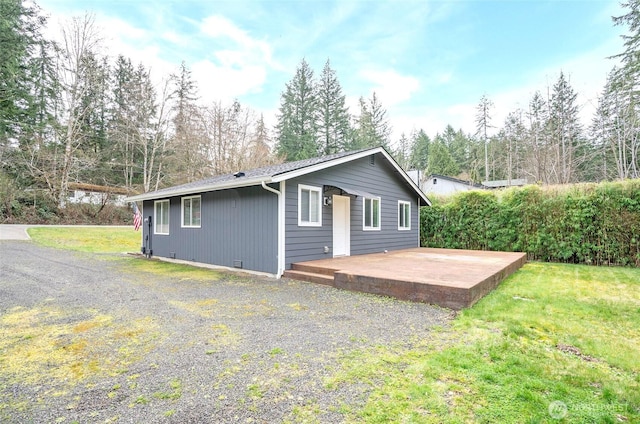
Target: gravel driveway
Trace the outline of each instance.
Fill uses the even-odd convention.
[[[343,372],[340,358],[352,351],[382,344],[408,346],[429,335],[435,325],[447,325],[452,314],[448,310],[358,293],[347,292],[309,283],[227,273],[212,273],[211,280],[195,280],[176,275],[161,275],[133,266],[142,259],[112,255],[94,255],[40,247],[29,241],[0,241],[0,421],[13,423],[42,422],[120,422],[131,423],[344,422],[343,406],[363,404],[370,386],[364,383],[326,384],[336,373]]]

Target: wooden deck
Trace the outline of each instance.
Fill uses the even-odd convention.
[[[292,264],[292,269],[285,272],[283,277],[330,285],[337,288],[395,297],[400,299],[435,304],[456,310],[469,307],[496,287],[505,278],[521,267],[526,261],[526,253],[496,252],[425,248],[415,248],[382,253],[325,259]]]

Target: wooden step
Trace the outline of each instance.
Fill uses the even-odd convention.
[[[327,275],[333,277],[336,270],[334,269],[319,266],[309,265],[302,263],[292,263],[292,270],[297,271],[301,271],[307,273],[320,274]]]
[[[334,282],[334,277],[329,275],[316,273],[297,270],[286,270],[283,275],[284,277],[288,278],[320,284],[323,284],[333,286]]]

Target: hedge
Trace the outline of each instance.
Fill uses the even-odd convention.
[[[421,244],[425,247],[503,251],[522,251],[527,253],[530,260],[601,265],[617,265],[640,266],[640,179],[627,181],[550,187],[528,186],[501,191],[468,191],[434,202],[434,206],[421,208]]]

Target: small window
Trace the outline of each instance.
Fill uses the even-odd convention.
[[[312,186],[302,185],[298,185],[298,226],[322,226],[322,215],[321,188]]]
[[[200,228],[201,224],[201,196],[193,196],[189,197],[182,197],[182,227],[191,228]]]
[[[154,230],[154,234],[160,234],[169,235],[169,215],[170,204],[169,200],[163,200],[161,201],[154,201],[154,223],[155,221]]]
[[[435,178],[433,178],[433,183],[434,185],[437,184],[437,179]]]
[[[363,230],[380,230],[381,227],[380,222],[380,198],[364,198],[363,217]]]
[[[411,230],[411,204],[406,201],[398,201],[398,230]]]

